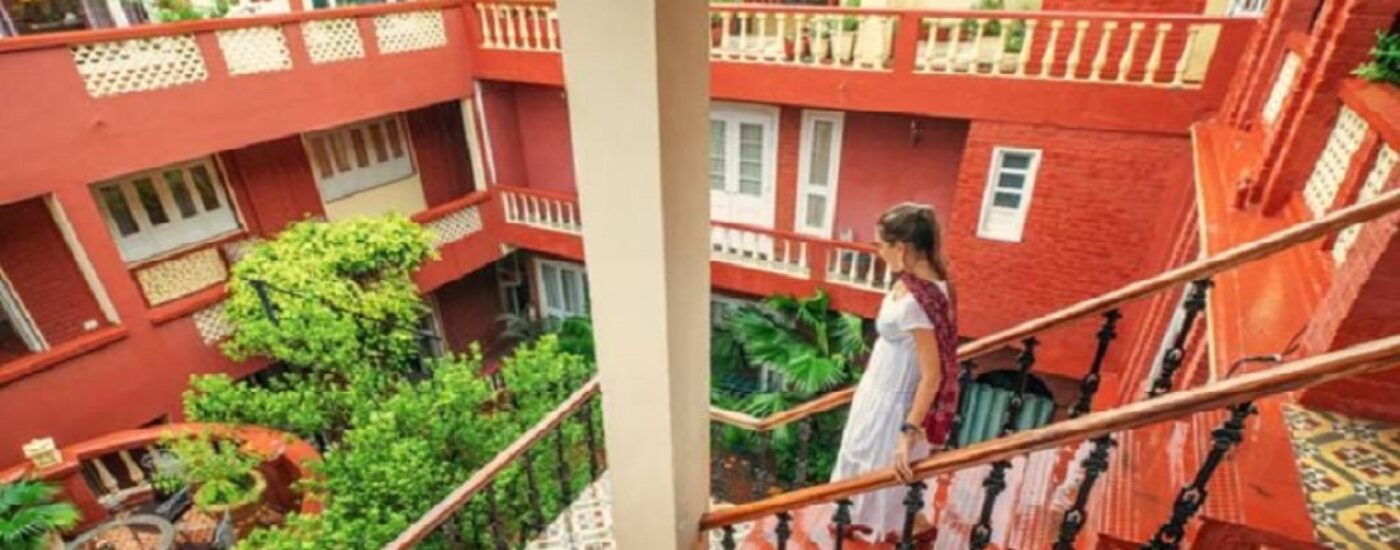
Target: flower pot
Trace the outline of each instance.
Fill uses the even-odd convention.
[[[202,508],[203,511],[217,520],[221,520],[224,514],[228,513],[237,533],[239,539],[244,538],[255,526],[255,521],[257,513],[261,507],[266,487],[266,480],[262,473],[255,470],[249,474],[254,478],[254,487],[241,502],[224,505],[215,505]]]
[[[825,36],[821,36],[811,39],[811,48],[813,61],[817,62],[821,62],[825,60],[830,50],[830,38]]]
[[[852,59],[855,41],[855,35],[852,33],[834,37],[832,41],[834,50],[832,56],[834,61],[841,63],[849,63]]]

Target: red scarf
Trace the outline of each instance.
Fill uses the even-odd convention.
[[[934,400],[922,423],[929,444],[936,450],[944,448],[948,444],[959,404],[960,386],[957,379],[958,375],[957,357],[958,335],[956,321],[956,296],[951,283],[947,283],[949,290],[946,296],[936,283],[905,273],[900,279],[933,324],[941,366],[940,384]]]

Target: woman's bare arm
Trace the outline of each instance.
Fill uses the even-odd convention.
[[[915,344],[917,361],[922,375],[913,400],[906,422],[913,425],[922,427],[923,420],[932,406],[941,382],[942,371],[941,359],[936,338],[932,329],[916,329],[911,331]]]

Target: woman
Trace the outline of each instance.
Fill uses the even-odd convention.
[[[942,252],[939,227],[931,207],[905,203],[892,208],[879,217],[877,251],[892,271],[900,274],[897,282],[883,300],[875,323],[879,336],[853,398],[831,481],[893,467],[902,481],[914,481],[910,463],[946,446],[959,400],[956,376],[957,331],[948,270]],[[843,536],[862,535],[876,541],[898,541],[906,513],[902,502],[906,489],[897,487],[862,494],[853,498],[852,529]],[[933,533],[921,513],[918,531],[926,538]]]

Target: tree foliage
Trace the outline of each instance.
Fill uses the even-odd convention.
[[[79,511],[71,503],[55,501],[60,491],[57,487],[40,481],[30,480],[21,480],[11,483],[0,484],[0,550],[39,550],[49,548],[52,540],[51,534],[74,527],[81,518]]]

